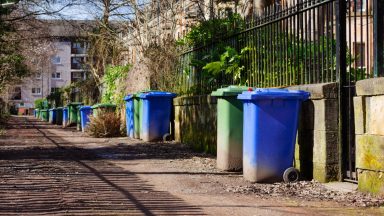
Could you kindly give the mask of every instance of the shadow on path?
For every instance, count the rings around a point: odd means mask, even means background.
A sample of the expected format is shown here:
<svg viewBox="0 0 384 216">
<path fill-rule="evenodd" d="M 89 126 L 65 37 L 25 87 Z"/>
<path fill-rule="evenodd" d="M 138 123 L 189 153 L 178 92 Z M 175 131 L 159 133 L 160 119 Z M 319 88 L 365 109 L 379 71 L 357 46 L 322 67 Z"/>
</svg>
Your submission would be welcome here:
<svg viewBox="0 0 384 216">
<path fill-rule="evenodd" d="M 173 215 L 204 215 L 200 208 L 193 206 L 165 191 L 158 191 L 150 184 L 133 173 L 99 159 L 97 155 L 90 150 L 86 150 L 69 145 L 59 144 L 69 142 L 57 136 L 53 138 L 48 135 L 47 129 L 60 129 L 56 126 L 42 124 L 38 121 L 30 121 L 25 117 L 11 117 L 6 137 L 0 137 L 0 214 L 7 215 L 33 214 L 38 215 Z M 27 143 L 23 136 L 29 136 L 33 133 L 39 135 L 34 142 L 30 137 Z M 12 134 L 17 134 L 17 140 L 13 139 Z"/>
</svg>

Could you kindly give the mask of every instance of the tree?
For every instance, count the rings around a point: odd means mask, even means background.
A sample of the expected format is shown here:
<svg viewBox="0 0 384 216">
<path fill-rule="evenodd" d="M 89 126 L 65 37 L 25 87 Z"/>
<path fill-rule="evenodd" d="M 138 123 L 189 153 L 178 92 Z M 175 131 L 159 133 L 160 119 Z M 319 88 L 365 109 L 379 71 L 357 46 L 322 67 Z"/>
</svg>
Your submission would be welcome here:
<svg viewBox="0 0 384 216">
<path fill-rule="evenodd" d="M 11 24 L 4 20 L 4 17 L 9 16 L 14 8 L 9 7 L 5 8 L 1 6 L 0 9 L 0 93 L 4 89 L 6 85 L 12 82 L 16 79 L 25 76 L 27 73 L 26 67 L 23 63 L 24 58 L 21 54 L 19 47 L 19 41 L 15 40 L 8 40 L 14 36 L 13 32 L 15 31 Z"/>
<path fill-rule="evenodd" d="M 12 4 L 7 4 L 8 8 L 0 6 L 0 87 L 0 94 L 8 85 L 19 81 L 24 77 L 29 76 L 38 71 L 41 64 L 49 64 L 50 56 L 54 51 L 48 36 L 48 32 L 44 25 L 37 19 L 39 15 L 55 14 L 67 7 L 75 5 L 77 1 L 68 1 L 59 7 L 54 7 L 56 0 L 22 0 L 20 1 L 14 0 Z M 0 3 L 5 2 L 1 0 Z"/>
</svg>

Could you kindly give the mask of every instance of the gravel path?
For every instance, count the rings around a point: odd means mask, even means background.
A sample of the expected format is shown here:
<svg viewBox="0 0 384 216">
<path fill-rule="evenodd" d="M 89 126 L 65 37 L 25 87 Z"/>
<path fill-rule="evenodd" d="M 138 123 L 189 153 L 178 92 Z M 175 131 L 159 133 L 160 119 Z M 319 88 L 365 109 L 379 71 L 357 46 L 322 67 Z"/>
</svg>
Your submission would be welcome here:
<svg viewBox="0 0 384 216">
<path fill-rule="evenodd" d="M 0 135 L 0 215 L 232 215 L 384 215 L 383 199 L 356 192 L 345 193 L 332 191 L 315 182 L 300 182 L 292 184 L 252 184 L 244 180 L 239 173 L 223 172 L 215 168 L 215 158 L 209 155 L 194 153 L 185 146 L 173 142 L 163 143 L 147 143 L 127 138 L 99 139 L 91 138 L 73 129 L 64 129 L 27 117 L 12 117 L 8 123 L 5 134 Z"/>
</svg>

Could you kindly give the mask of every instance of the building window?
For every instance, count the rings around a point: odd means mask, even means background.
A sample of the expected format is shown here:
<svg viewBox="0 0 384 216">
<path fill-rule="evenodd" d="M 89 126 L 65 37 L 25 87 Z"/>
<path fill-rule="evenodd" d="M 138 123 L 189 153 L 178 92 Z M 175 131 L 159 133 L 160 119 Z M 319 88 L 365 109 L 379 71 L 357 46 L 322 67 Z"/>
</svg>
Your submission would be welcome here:
<svg viewBox="0 0 384 216">
<path fill-rule="evenodd" d="M 84 62 L 85 64 L 85 59 L 82 57 L 72 57 L 71 60 L 71 69 L 82 69 Z"/>
<path fill-rule="evenodd" d="M 9 99 L 12 100 L 21 100 L 21 87 L 17 86 L 12 88 L 9 90 Z"/>
<path fill-rule="evenodd" d="M 355 67 L 358 68 L 365 68 L 365 43 L 361 42 L 354 42 L 354 46 L 355 62 Z"/>
<path fill-rule="evenodd" d="M 41 88 L 32 88 L 32 94 L 37 95 L 41 95 Z"/>
<path fill-rule="evenodd" d="M 59 92 L 60 90 L 60 88 L 54 87 L 52 88 L 51 89 L 51 93 Z"/>
<path fill-rule="evenodd" d="M 52 79 L 61 79 L 61 73 L 59 72 L 56 72 L 52 73 Z"/>
<path fill-rule="evenodd" d="M 61 64 L 61 60 L 60 56 L 55 56 L 53 57 L 52 58 L 52 63 L 55 64 Z"/>
<path fill-rule="evenodd" d="M 71 46 L 71 53 L 74 54 L 85 54 L 86 52 L 86 43 L 84 42 L 73 42 Z"/>
</svg>

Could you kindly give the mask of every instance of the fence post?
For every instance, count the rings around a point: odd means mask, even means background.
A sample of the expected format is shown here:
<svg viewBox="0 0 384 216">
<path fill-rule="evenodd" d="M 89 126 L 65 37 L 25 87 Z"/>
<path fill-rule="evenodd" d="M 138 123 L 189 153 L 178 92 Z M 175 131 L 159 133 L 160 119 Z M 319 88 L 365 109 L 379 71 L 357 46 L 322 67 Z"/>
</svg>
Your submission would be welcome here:
<svg viewBox="0 0 384 216">
<path fill-rule="evenodd" d="M 384 76 L 383 64 L 384 62 L 383 58 L 384 52 L 384 44 L 383 40 L 384 36 L 384 17 L 381 13 L 383 12 L 384 6 L 384 1 L 382 0 L 373 0 L 373 32 L 374 36 L 373 40 L 374 50 L 374 77 L 377 77 Z"/>
<path fill-rule="evenodd" d="M 344 90 L 347 83 L 346 58 L 346 50 L 347 46 L 346 37 L 346 0 L 336 0 L 336 63 L 336 67 L 338 87 L 339 113 L 339 131 L 338 135 L 339 139 L 338 145 L 339 157 L 339 181 L 343 181 L 344 161 L 343 148 L 344 144 L 347 140 L 346 123 L 345 123 L 347 116 L 345 116 L 346 111 L 347 107 L 346 105 L 347 99 L 345 90 Z"/>
</svg>

